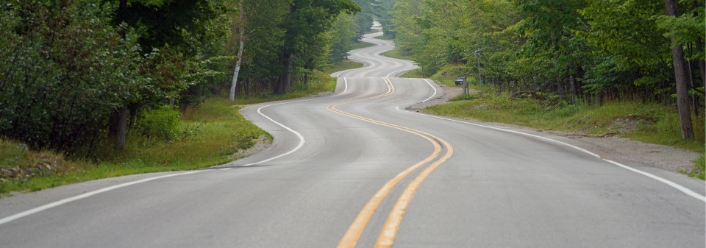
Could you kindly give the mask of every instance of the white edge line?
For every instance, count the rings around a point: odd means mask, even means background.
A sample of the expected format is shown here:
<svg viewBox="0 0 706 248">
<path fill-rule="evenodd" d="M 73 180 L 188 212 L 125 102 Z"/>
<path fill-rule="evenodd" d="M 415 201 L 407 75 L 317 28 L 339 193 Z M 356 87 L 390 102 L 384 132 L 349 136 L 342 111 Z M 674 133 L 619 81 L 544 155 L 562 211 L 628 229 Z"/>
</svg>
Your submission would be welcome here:
<svg viewBox="0 0 706 248">
<path fill-rule="evenodd" d="M 699 194 L 693 191 L 678 184 L 668 180 L 652 174 L 623 165 L 614 161 L 600 158 L 600 156 L 596 154 L 586 150 L 570 144 L 552 139 L 536 135 L 511 130 L 488 126 L 467 122 L 430 115 L 415 112 L 407 111 L 403 111 L 409 113 L 421 115 L 439 119 L 473 125 L 486 128 L 502 131 L 518 134 L 529 136 L 550 141 L 574 148 L 581 151 L 591 155 L 602 160 L 613 164 L 623 168 L 643 175 L 651 178 L 668 185 L 686 194 L 687 195 L 702 201 L 706 202 L 706 197 Z M 401 110 L 398 107 L 397 110 Z"/>
<path fill-rule="evenodd" d="M 192 171 L 183 173 L 159 176 L 121 184 L 108 187 L 86 193 L 76 196 L 57 201 L 12 215 L 4 218 L 0 219 L 0 225 L 7 223 L 20 218 L 24 217 L 49 209 L 71 202 L 89 197 L 98 194 L 121 188 L 145 182 L 170 177 L 191 174 L 202 172 L 200 171 Z M 299 149 L 304 144 L 304 138 L 298 133 L 262 114 L 259 110 L 265 107 L 274 105 L 285 104 L 283 103 L 264 106 L 258 109 L 258 113 L 275 123 L 297 134 L 301 140 L 299 146 L 293 150 L 285 154 L 266 160 L 258 162 L 259 163 L 265 162 L 291 153 Z M 344 76 L 344 91 L 338 95 L 345 93 L 347 90 L 347 81 Z M 222 170 L 228 170 L 232 168 L 219 169 Z M 303 100 L 308 101 L 313 99 Z"/>
<path fill-rule="evenodd" d="M 200 172 L 202 171 L 193 171 L 189 172 L 159 176 L 121 184 L 108 187 L 86 193 L 54 202 L 22 212 L 0 219 L 0 225 L 10 222 L 14 220 L 34 214 L 42 211 L 62 205 L 71 202 L 92 196 L 98 194 L 113 190 L 124 187 L 149 181 L 170 177 L 191 174 Z"/>
<path fill-rule="evenodd" d="M 242 166 L 249 166 L 266 162 L 285 156 L 290 154 L 300 149 L 304 145 L 305 141 L 304 137 L 299 133 L 292 129 L 280 123 L 265 115 L 261 112 L 261 109 L 271 106 L 279 105 L 287 103 L 293 103 L 291 102 L 285 102 L 281 103 L 273 104 L 268 105 L 258 108 L 257 113 L 274 123 L 282 127 L 295 134 L 300 140 L 300 141 L 297 147 L 296 147 L 292 150 L 286 153 L 257 162 L 246 164 Z M 302 101 L 295 101 L 298 102 L 302 102 L 307 101 L 309 100 L 306 100 Z"/>
<path fill-rule="evenodd" d="M 429 79 L 424 79 L 425 83 L 426 81 L 428 85 L 434 90 L 434 94 L 428 98 L 421 102 L 425 102 L 431 99 L 437 94 L 437 90 L 436 89 L 428 80 Z"/>
<path fill-rule="evenodd" d="M 286 153 L 257 162 L 246 164 L 242 166 L 250 166 L 271 161 L 272 160 L 283 157 L 295 152 L 301 148 L 305 143 L 305 138 L 301 134 L 294 130 L 280 123 L 265 115 L 261 111 L 261 109 L 271 106 L 279 105 L 288 103 L 301 102 L 309 101 L 315 99 L 306 99 L 308 100 L 291 101 L 268 105 L 258 108 L 257 113 L 274 123 L 282 127 L 295 134 L 300 140 L 298 146 Z M 347 89 L 347 81 L 346 77 L 343 77 L 345 83 L 344 86 L 344 91 L 340 93 L 335 95 L 336 96 L 346 93 Z"/>
<path fill-rule="evenodd" d="M 702 196 L 697 193 L 678 184 L 660 177 L 643 171 L 638 170 L 611 160 L 604 159 L 603 160 L 623 168 L 643 175 L 651 178 L 661 182 L 679 190 L 686 194 L 695 198 L 702 201 L 706 202 L 706 197 Z"/>
</svg>

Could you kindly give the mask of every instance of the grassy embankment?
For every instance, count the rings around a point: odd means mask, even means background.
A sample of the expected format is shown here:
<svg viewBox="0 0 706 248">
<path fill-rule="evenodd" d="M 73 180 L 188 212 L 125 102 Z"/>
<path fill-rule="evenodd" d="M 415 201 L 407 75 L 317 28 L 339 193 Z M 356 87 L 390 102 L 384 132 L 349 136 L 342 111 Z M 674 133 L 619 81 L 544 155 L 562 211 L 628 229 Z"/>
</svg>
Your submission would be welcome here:
<svg viewBox="0 0 706 248">
<path fill-rule="evenodd" d="M 58 153 L 50 151 L 31 151 L 23 143 L 0 138 L 0 197 L 14 191 L 24 192 L 33 191 L 90 180 L 134 174 L 164 171 L 188 170 L 208 167 L 240 159 L 234 154 L 241 149 L 246 149 L 254 145 L 259 138 L 272 140 L 270 135 L 245 119 L 237 111 L 244 105 L 279 100 L 293 99 L 328 91 L 334 91 L 336 80 L 321 72 L 317 72 L 314 78 L 310 81 L 308 89 L 296 89 L 285 95 L 264 94 L 258 97 L 247 99 L 238 98 L 234 103 L 223 97 L 211 97 L 197 107 L 189 107 L 181 111 L 179 126 L 174 138 L 168 141 L 136 135 L 129 135 L 125 150 L 117 153 L 111 149 L 99 149 L 93 159 L 69 159 Z"/>
<path fill-rule="evenodd" d="M 329 68 L 324 71 L 326 74 L 330 74 L 335 72 L 359 68 L 364 66 L 364 64 L 363 63 L 355 62 L 356 61 L 346 59 L 340 62 L 338 62 L 334 64 Z M 354 43 L 352 50 L 364 48 L 372 46 L 374 46 L 374 44 L 366 42 L 356 42 L 358 43 Z"/>
<path fill-rule="evenodd" d="M 634 140 L 644 142 L 679 147 L 703 154 L 694 162 L 695 170 L 683 172 L 693 177 L 704 179 L 704 132 L 705 122 L 703 116 L 692 116 L 696 136 L 696 140 L 686 141 L 681 139 L 679 119 L 674 106 L 648 102 L 644 102 L 638 99 L 632 100 L 616 100 L 604 102 L 600 105 L 586 101 L 578 101 L 575 105 L 556 103 L 554 96 L 544 96 L 545 100 L 538 100 L 530 98 L 518 98 L 512 99 L 508 92 L 498 93 L 497 88 L 484 84 L 484 99 L 480 98 L 478 93 L 467 96 L 460 95 L 452 99 L 450 103 L 426 108 L 424 112 L 440 115 L 462 118 L 470 118 L 482 121 L 513 124 L 540 129 L 583 133 L 588 135 L 597 134 L 614 134 Z M 454 87 L 454 81 L 458 76 L 467 74 L 467 69 L 457 65 L 448 65 L 430 78 L 440 83 Z M 470 87 L 476 89 L 480 86 L 475 78 L 469 78 Z M 402 77 L 419 77 L 416 70 L 407 73 Z"/>
<path fill-rule="evenodd" d="M 375 37 L 374 38 L 382 40 L 390 40 L 390 41 L 394 40 L 394 37 L 392 37 L 388 35 L 383 35 Z"/>
</svg>

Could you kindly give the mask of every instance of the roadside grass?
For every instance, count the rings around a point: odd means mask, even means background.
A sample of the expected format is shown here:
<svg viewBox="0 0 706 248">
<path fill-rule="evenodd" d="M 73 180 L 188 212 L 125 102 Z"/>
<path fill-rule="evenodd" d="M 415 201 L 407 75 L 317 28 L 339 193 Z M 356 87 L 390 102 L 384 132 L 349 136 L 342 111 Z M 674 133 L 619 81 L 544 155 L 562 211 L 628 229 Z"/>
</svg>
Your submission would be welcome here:
<svg viewBox="0 0 706 248">
<path fill-rule="evenodd" d="M 382 40 L 394 40 L 394 37 L 392 37 L 388 35 L 383 35 L 375 37 L 374 38 Z"/>
<path fill-rule="evenodd" d="M 354 43 L 351 50 L 360 49 L 370 47 L 375 45 L 376 44 L 360 41 L 362 42 L 358 42 Z"/>
<path fill-rule="evenodd" d="M 454 87 L 461 87 L 454 84 L 455 80 L 459 77 L 466 77 L 466 81 L 469 83 L 469 87 L 474 84 L 478 85 L 477 78 L 473 75 L 477 76 L 477 71 L 471 71 L 474 69 L 463 66 L 459 64 L 447 64 L 441 68 L 438 72 L 430 77 L 429 78 L 447 86 Z"/>
<path fill-rule="evenodd" d="M 393 49 L 395 50 L 392 50 L 382 53 L 382 55 L 387 57 L 400 59 L 409 60 L 413 61 L 413 58 L 411 56 L 405 55 L 399 50 L 397 49 Z"/>
<path fill-rule="evenodd" d="M 635 140 L 650 143 L 679 147 L 704 154 L 704 118 L 693 117 L 696 139 L 688 141 L 682 140 L 679 127 L 679 119 L 674 107 L 656 103 L 627 100 L 608 102 L 599 106 L 580 101 L 573 105 L 560 102 L 554 103 L 527 98 L 512 99 L 508 93 L 498 94 L 491 89 L 481 99 L 477 93 L 469 96 L 458 96 L 452 99 L 449 103 L 430 107 L 422 110 L 427 113 L 460 118 L 470 118 L 488 122 L 497 122 L 525 126 L 538 129 L 555 130 L 569 132 L 579 132 L 590 135 L 615 134 Z M 704 169 L 698 171 L 684 172 L 703 179 Z M 703 155 L 701 160 L 694 163 L 700 163 L 703 169 Z"/>
<path fill-rule="evenodd" d="M 402 78 L 425 78 L 420 74 L 421 70 L 422 69 L 417 69 L 413 70 L 406 72 L 402 75 L 399 76 Z"/>
<path fill-rule="evenodd" d="M 364 67 L 364 63 L 356 62 L 352 60 L 343 60 L 345 61 L 338 62 L 326 70 L 325 69 L 325 73 L 330 74 L 335 72 Z"/>
<path fill-rule="evenodd" d="M 371 29 L 371 30 L 364 33 L 364 34 L 368 34 L 382 32 L 382 30 L 380 29 L 373 29 L 375 28 Z"/>
<path fill-rule="evenodd" d="M 706 161 L 705 156 L 703 153 L 700 157 L 693 161 L 694 165 L 694 169 L 690 171 L 682 171 L 682 173 L 686 173 L 688 175 L 692 177 L 695 177 L 700 179 L 705 180 L 706 174 L 705 176 L 706 166 Z"/>
<path fill-rule="evenodd" d="M 271 101 L 292 99 L 334 90 L 336 83 L 335 79 L 322 72 L 317 71 L 307 87 L 295 83 L 292 91 L 285 95 L 264 94 L 249 99 L 237 98 L 234 103 L 223 97 L 211 97 L 199 106 L 183 108 L 177 132 L 169 140 L 153 137 L 146 137 L 130 130 L 124 151 L 114 151 L 111 144 L 107 142 L 98 145 L 93 155 L 89 158 L 70 159 L 59 153 L 48 151 L 32 151 L 21 142 L 0 138 L 0 197 L 10 195 L 14 192 L 29 192 L 74 183 L 97 179 L 152 172 L 191 170 L 213 166 L 239 159 L 235 154 L 238 150 L 250 148 L 262 137 L 271 141 L 272 136 L 248 121 L 237 111 L 245 105 Z"/>
</svg>

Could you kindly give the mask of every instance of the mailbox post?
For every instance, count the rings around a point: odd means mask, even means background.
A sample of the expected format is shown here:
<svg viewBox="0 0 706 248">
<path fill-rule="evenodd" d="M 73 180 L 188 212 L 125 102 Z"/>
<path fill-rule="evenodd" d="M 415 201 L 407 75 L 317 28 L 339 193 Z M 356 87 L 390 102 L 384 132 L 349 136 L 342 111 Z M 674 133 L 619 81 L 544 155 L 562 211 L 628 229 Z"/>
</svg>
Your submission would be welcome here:
<svg viewBox="0 0 706 248">
<path fill-rule="evenodd" d="M 468 94 L 468 83 L 465 78 L 466 77 L 458 77 L 456 81 L 455 80 L 455 85 L 458 86 L 462 86 L 463 90 L 463 94 L 466 95 Z"/>
</svg>

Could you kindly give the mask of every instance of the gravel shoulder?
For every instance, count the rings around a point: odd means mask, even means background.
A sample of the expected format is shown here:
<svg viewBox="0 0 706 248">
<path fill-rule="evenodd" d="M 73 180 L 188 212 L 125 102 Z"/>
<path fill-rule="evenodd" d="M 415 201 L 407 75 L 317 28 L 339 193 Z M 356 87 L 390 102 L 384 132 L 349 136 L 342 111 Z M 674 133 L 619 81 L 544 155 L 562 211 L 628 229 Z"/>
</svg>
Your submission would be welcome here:
<svg viewBox="0 0 706 248">
<path fill-rule="evenodd" d="M 603 137 L 587 135 L 581 132 L 564 132 L 553 130 L 536 129 L 522 126 L 499 123 L 490 123 L 495 126 L 504 127 L 520 131 L 527 131 L 547 134 L 564 137 L 563 141 L 582 148 L 597 154 L 602 158 L 623 163 L 640 164 L 675 172 L 682 170 L 690 170 L 694 168 L 692 161 L 699 157 L 698 153 L 683 149 L 669 146 L 647 143 L 631 140 L 617 136 L 609 136 Z M 440 85 L 442 92 L 442 96 L 426 102 L 413 105 L 409 108 L 416 109 L 421 109 L 432 106 L 447 103 L 449 99 L 463 93 L 462 89 L 458 87 L 452 87 L 444 85 Z M 476 122 L 481 123 L 479 120 L 467 119 Z"/>
</svg>

